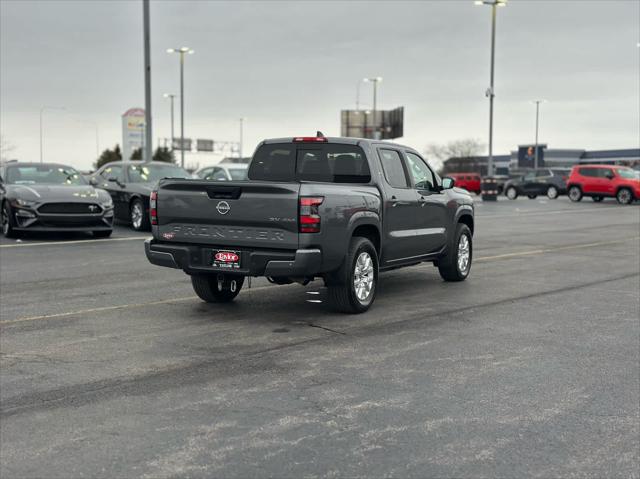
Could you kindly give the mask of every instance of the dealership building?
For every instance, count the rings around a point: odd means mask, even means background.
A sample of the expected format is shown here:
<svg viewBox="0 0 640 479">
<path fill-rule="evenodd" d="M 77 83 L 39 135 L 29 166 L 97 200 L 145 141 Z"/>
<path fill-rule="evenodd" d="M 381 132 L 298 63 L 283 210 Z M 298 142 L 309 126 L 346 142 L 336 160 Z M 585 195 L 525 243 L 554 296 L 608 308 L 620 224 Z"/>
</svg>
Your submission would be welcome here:
<svg viewBox="0 0 640 479">
<path fill-rule="evenodd" d="M 612 164 L 634 166 L 640 165 L 640 148 L 607 150 L 561 149 L 547 148 L 547 145 L 538 145 L 538 167 L 571 167 L 577 164 Z M 495 173 L 499 175 L 507 175 L 511 171 L 529 169 L 533 167 L 535 159 L 535 147 L 531 145 L 520 145 L 517 150 L 512 151 L 509 155 L 493 155 Z M 444 169 L 445 173 L 464 172 L 478 172 L 485 176 L 487 172 L 488 156 L 466 157 L 450 158 L 444 162 Z"/>
</svg>

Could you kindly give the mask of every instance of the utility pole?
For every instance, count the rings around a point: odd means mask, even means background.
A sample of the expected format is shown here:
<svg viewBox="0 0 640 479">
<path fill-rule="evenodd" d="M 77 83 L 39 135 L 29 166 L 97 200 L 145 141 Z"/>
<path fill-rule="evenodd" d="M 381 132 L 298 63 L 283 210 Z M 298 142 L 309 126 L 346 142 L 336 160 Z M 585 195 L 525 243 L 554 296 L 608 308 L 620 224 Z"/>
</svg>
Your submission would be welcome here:
<svg viewBox="0 0 640 479">
<path fill-rule="evenodd" d="M 538 146 L 539 140 L 538 142 L 539 124 L 539 111 L 540 103 L 544 103 L 546 100 L 535 100 L 532 102 L 536 104 L 536 121 L 535 136 L 534 165 L 534 169 L 538 170 L 538 156 L 539 158 L 538 150 Z"/>
<path fill-rule="evenodd" d="M 182 47 L 180 48 L 172 48 L 167 50 L 167 53 L 179 53 L 180 57 L 180 96 L 181 100 L 180 105 L 181 112 L 180 113 L 181 119 L 180 117 L 181 140 L 180 148 L 181 152 L 181 165 L 183 169 L 185 164 L 184 155 L 184 146 L 185 148 L 184 140 L 184 57 L 185 53 L 192 54 L 195 52 L 187 47 Z"/>
<path fill-rule="evenodd" d="M 239 146 L 239 158 L 243 158 L 243 125 L 245 118 L 241 117 L 239 120 L 240 126 Z"/>
<path fill-rule="evenodd" d="M 150 35 L 149 0 L 143 0 L 144 41 L 144 60 L 145 64 L 144 68 L 145 86 L 145 138 L 143 154 L 143 161 L 147 162 L 152 160 L 152 114 L 151 91 Z"/>
<path fill-rule="evenodd" d="M 377 87 L 378 83 L 384 79 L 381 77 L 375 77 L 373 78 L 364 78 L 363 81 L 365 82 L 369 82 L 373 83 L 373 106 L 372 115 L 373 113 L 372 127 L 373 139 L 377 139 L 378 134 L 377 127 L 378 124 L 377 119 Z"/>
<path fill-rule="evenodd" d="M 169 98 L 170 100 L 170 116 L 171 128 L 170 126 L 171 132 L 171 137 L 170 135 L 171 141 L 171 150 L 173 150 L 174 138 L 175 138 L 174 133 L 174 100 L 176 95 L 174 94 L 170 94 L 166 93 L 162 95 L 165 98 Z"/>
</svg>

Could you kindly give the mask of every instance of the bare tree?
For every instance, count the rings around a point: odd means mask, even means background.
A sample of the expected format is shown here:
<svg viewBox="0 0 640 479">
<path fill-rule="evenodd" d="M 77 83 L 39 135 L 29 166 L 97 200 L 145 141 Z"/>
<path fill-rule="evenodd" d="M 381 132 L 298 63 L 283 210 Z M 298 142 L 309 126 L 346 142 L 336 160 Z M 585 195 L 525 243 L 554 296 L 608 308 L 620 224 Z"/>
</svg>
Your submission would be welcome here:
<svg viewBox="0 0 640 479">
<path fill-rule="evenodd" d="M 426 146 L 424 152 L 432 167 L 438 171 L 442 170 L 445 161 L 451 158 L 458 158 L 475 157 L 481 154 L 485 150 L 485 145 L 480 140 L 472 138 L 454 140 L 444 144 L 432 143 Z"/>
<path fill-rule="evenodd" d="M 10 159 L 8 155 L 15 149 L 15 146 L 10 143 L 6 140 L 4 136 L 0 135 L 0 162 L 8 161 Z"/>
</svg>

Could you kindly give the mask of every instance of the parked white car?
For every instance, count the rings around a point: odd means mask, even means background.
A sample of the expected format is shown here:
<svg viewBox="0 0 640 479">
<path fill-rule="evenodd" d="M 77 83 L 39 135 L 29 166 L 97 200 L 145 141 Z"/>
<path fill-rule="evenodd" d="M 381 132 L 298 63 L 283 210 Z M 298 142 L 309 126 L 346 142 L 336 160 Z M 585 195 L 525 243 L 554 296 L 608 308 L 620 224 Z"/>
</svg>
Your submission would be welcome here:
<svg viewBox="0 0 640 479">
<path fill-rule="evenodd" d="M 205 167 L 199 169 L 193 173 L 193 177 L 196 178 L 218 181 L 242 181 L 247 179 L 248 165 L 246 164 L 227 164 L 225 165 L 221 165 Z"/>
</svg>

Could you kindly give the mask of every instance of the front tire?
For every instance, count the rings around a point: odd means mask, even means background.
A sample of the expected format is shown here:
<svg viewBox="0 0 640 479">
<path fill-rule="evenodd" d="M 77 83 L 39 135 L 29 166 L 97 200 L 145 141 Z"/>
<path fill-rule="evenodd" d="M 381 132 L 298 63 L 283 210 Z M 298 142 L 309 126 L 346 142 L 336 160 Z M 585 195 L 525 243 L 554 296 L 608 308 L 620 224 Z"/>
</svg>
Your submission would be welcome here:
<svg viewBox="0 0 640 479">
<path fill-rule="evenodd" d="M 347 256 L 343 265 L 333 276 L 328 285 L 328 296 L 331 306 L 336 310 L 343 313 L 354 314 L 362 313 L 368 310 L 373 303 L 377 292 L 378 272 L 379 266 L 377 252 L 371 241 L 362 237 L 352 237 Z"/>
<path fill-rule="evenodd" d="M 548 198 L 553 200 L 558 198 L 559 194 L 559 193 L 558 189 L 554 186 L 550 186 L 547 190 L 547 196 Z"/>
<path fill-rule="evenodd" d="M 570 200 L 573 202 L 578 202 L 582 200 L 583 194 L 579 186 L 571 186 L 568 191 L 568 195 Z"/>
<path fill-rule="evenodd" d="M 616 197 L 616 199 L 620 205 L 628 205 L 632 203 L 633 199 L 633 194 L 630 189 L 626 188 L 622 188 L 617 192 Z"/>
<path fill-rule="evenodd" d="M 3 235 L 7 238 L 18 238 L 18 233 L 15 229 L 15 218 L 7 201 L 3 206 L 0 214 L 0 218 L 2 229 Z"/>
<path fill-rule="evenodd" d="M 242 288 L 244 281 L 244 276 L 219 275 L 223 277 L 220 282 L 218 279 L 219 274 L 214 273 L 212 274 L 203 274 L 191 275 L 192 286 L 197 295 L 204 301 L 208 303 L 225 303 L 233 301 Z"/>
<path fill-rule="evenodd" d="M 454 282 L 463 281 L 469 276 L 473 255 L 473 250 L 472 235 L 468 226 L 462 223 L 458 223 L 451 246 L 445 257 L 438 261 L 438 268 L 441 276 L 445 281 Z"/>
<path fill-rule="evenodd" d="M 518 195 L 518 193 L 515 187 L 508 187 L 506 191 L 506 195 L 508 199 L 513 200 L 517 199 Z"/>
<path fill-rule="evenodd" d="M 150 222 L 148 217 L 145 213 L 145 209 L 142 200 L 136 199 L 132 201 L 130 208 L 130 221 L 133 229 L 137 231 L 146 231 L 150 229 Z"/>
</svg>

